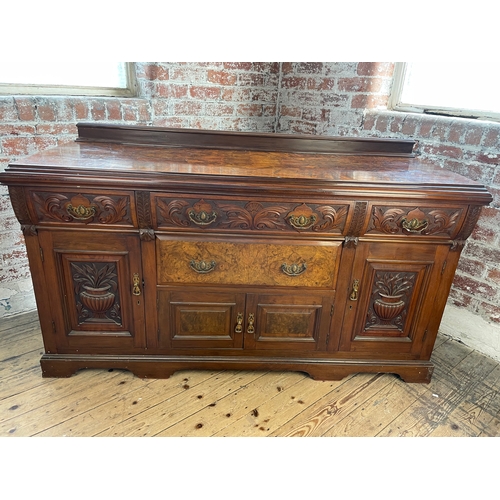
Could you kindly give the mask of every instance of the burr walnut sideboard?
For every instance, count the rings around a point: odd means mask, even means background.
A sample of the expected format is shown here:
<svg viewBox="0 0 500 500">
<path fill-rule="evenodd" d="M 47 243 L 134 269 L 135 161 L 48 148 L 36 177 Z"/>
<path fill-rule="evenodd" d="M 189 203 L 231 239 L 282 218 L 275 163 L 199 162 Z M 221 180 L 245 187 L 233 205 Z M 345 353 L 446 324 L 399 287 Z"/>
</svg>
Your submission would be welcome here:
<svg viewBox="0 0 500 500">
<path fill-rule="evenodd" d="M 77 141 L 12 163 L 0 177 L 8 187 L 13 207 L 24 233 L 45 348 L 41 361 L 43 377 L 69 376 L 81 368 L 129 369 L 139 377 L 164 378 L 181 369 L 301 370 L 318 379 L 339 379 L 356 372 L 392 372 L 409 382 L 429 382 L 433 369 L 430 357 L 461 251 L 490 195 L 482 185 L 415 158 L 413 140 L 342 138 L 191 130 L 102 124 L 79 124 Z"/>
</svg>

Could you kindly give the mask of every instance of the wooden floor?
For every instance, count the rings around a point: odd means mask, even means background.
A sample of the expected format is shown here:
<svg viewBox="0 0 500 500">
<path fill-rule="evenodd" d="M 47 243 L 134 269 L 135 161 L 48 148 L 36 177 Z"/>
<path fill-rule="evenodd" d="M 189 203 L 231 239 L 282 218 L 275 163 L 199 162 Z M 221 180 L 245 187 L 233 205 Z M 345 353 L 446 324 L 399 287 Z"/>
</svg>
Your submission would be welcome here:
<svg viewBox="0 0 500 500">
<path fill-rule="evenodd" d="M 0 436 L 300 436 L 500 436 L 500 364 L 452 339 L 440 335 L 432 358 L 436 368 L 430 385 L 406 384 L 395 375 L 360 374 L 350 376 L 338 382 L 315 381 L 302 373 L 231 371 L 182 371 L 165 380 L 142 380 L 125 371 L 84 370 L 67 379 L 42 379 L 39 361 L 42 351 L 42 341 L 36 312 L 0 320 Z"/>
</svg>

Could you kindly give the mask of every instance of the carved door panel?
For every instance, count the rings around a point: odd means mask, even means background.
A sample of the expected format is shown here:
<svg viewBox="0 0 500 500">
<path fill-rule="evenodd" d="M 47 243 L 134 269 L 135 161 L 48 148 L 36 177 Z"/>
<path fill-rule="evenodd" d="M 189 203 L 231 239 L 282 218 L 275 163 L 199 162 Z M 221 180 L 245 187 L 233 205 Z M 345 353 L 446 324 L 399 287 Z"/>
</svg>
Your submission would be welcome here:
<svg viewBox="0 0 500 500">
<path fill-rule="evenodd" d="M 195 289 L 184 288 L 180 289 L 160 289 L 158 293 L 159 344 L 161 348 L 173 349 L 242 348 L 243 344 L 243 328 L 245 308 L 245 294 L 226 292 L 206 292 Z"/>
<path fill-rule="evenodd" d="M 85 348 L 109 350 L 115 348 L 139 348 L 145 346 L 144 308 L 143 281 L 141 267 L 139 238 L 134 235 L 121 235 L 109 233 L 83 233 L 68 231 L 51 231 L 39 230 L 39 236 L 43 266 L 52 310 L 54 333 L 57 339 L 58 352 L 85 352 Z"/>
<path fill-rule="evenodd" d="M 298 294 L 248 294 L 245 323 L 245 348 L 252 349 L 299 350 L 304 351 L 325 349 L 334 298 L 334 293 L 322 294 L 316 294 L 309 292 Z"/>
<path fill-rule="evenodd" d="M 435 310 L 434 304 L 449 247 L 445 245 L 428 245 L 397 243 L 386 243 L 382 245 L 375 243 L 359 243 L 354 260 L 351 284 L 346 297 L 346 307 L 340 343 L 340 350 L 376 353 L 401 353 L 411 357 L 416 357 L 421 349 L 431 315 L 443 313 Z"/>
</svg>

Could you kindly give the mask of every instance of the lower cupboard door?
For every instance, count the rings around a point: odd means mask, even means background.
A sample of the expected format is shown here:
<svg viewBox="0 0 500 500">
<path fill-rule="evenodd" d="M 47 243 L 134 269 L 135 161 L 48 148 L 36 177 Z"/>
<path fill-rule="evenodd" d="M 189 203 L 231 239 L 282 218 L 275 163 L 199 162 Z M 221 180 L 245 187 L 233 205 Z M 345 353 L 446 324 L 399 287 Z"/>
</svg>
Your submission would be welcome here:
<svg viewBox="0 0 500 500">
<path fill-rule="evenodd" d="M 195 289 L 191 290 L 185 288 L 181 291 L 165 290 L 158 290 L 159 345 L 161 348 L 176 349 L 243 348 L 243 325 L 245 309 L 245 294 L 217 292 L 201 292 Z"/>
<path fill-rule="evenodd" d="M 334 293 L 314 295 L 308 292 L 303 294 L 248 294 L 245 324 L 245 348 L 254 349 L 292 350 L 302 351 L 325 350 L 330 324 Z"/>
</svg>

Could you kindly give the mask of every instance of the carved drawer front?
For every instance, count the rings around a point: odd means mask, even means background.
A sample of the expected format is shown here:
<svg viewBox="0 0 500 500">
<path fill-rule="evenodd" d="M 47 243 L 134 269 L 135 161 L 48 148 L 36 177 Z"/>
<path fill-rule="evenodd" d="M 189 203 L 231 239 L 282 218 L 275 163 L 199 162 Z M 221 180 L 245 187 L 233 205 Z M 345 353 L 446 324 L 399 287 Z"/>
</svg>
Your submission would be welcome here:
<svg viewBox="0 0 500 500">
<path fill-rule="evenodd" d="M 201 241 L 181 239 L 175 239 L 159 236 L 157 241 L 158 249 L 158 283 L 163 284 L 181 283 L 206 284 L 260 285 L 276 286 L 334 288 L 337 275 L 340 246 L 340 242 L 324 242 L 320 245 L 306 244 L 258 243 L 234 243 L 226 241 Z"/>
<path fill-rule="evenodd" d="M 439 207 L 384 205 L 372 205 L 369 214 L 369 218 L 366 230 L 366 234 L 381 234 L 396 235 L 419 236 L 434 236 L 452 238 L 456 235 L 461 225 L 466 213 L 466 207 L 451 207 L 443 206 Z"/>
<path fill-rule="evenodd" d="M 303 233 L 324 233 L 343 234 L 346 224 L 350 204 L 346 202 L 337 204 L 325 203 L 312 203 L 280 201 L 255 201 L 231 199 L 212 199 L 188 198 L 153 195 L 154 199 L 156 228 L 180 229 L 185 228 L 207 230 L 219 230 L 276 232 Z"/>
<path fill-rule="evenodd" d="M 53 192 L 37 190 L 29 190 L 29 202 L 38 224 L 77 224 L 107 226 L 133 227 L 138 225 L 135 219 L 135 206 L 133 197 L 131 193 L 124 191 L 101 192 L 89 191 L 61 191 Z"/>
</svg>

